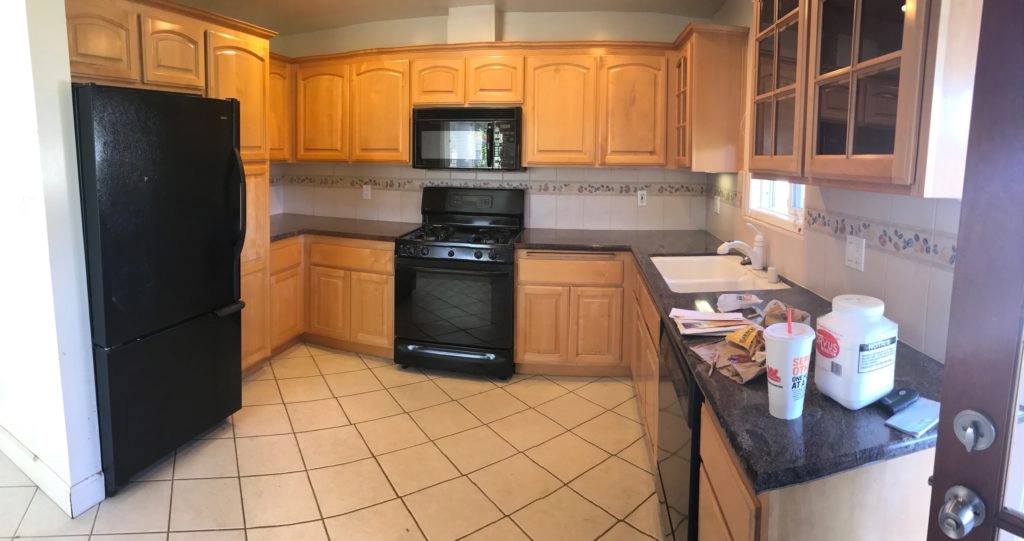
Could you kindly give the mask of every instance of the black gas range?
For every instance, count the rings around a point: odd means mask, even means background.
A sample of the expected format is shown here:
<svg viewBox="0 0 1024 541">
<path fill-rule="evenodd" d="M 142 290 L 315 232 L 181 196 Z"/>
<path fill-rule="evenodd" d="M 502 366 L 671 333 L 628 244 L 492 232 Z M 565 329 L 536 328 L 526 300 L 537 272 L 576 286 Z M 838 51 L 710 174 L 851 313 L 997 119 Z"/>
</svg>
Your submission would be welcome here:
<svg viewBox="0 0 1024 541">
<path fill-rule="evenodd" d="M 429 187 L 424 189 L 422 205 L 423 226 L 396 240 L 395 279 L 395 362 L 401 365 L 476 373 L 505 379 L 513 374 L 514 312 L 514 245 L 523 227 L 525 197 L 523 190 Z"/>
</svg>

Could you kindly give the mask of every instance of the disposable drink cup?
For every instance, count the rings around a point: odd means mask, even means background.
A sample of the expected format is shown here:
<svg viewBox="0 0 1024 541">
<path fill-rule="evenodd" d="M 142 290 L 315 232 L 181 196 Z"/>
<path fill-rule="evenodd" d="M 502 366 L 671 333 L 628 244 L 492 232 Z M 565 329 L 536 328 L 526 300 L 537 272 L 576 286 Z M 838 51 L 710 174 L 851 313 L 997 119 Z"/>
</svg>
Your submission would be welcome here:
<svg viewBox="0 0 1024 541">
<path fill-rule="evenodd" d="M 789 420 L 798 418 L 802 415 L 803 405 L 807 384 L 811 352 L 815 337 L 815 332 L 810 326 L 800 323 L 792 323 L 792 333 L 788 329 L 786 323 L 778 323 L 770 326 L 764 330 L 768 387 L 769 412 L 773 417 Z"/>
</svg>

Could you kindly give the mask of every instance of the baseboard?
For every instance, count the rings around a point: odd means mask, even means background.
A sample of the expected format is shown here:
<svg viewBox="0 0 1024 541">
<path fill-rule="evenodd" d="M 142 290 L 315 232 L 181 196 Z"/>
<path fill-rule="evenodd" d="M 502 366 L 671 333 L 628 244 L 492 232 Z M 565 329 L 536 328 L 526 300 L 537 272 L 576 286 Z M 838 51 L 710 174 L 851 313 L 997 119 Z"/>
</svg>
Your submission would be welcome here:
<svg viewBox="0 0 1024 541">
<path fill-rule="evenodd" d="M 331 348 L 345 350 L 372 355 L 388 359 L 393 359 L 394 353 L 393 347 L 389 348 L 385 348 L 335 339 L 318 335 L 308 333 L 303 335 L 302 339 L 307 342 Z"/>
<path fill-rule="evenodd" d="M 71 486 L 8 431 L 0 427 L 0 452 L 7 456 L 41 490 L 68 515 L 72 517 L 78 516 L 99 503 L 105 498 L 104 479 L 102 471 L 96 473 L 75 485 Z"/>
<path fill-rule="evenodd" d="M 629 366 L 621 364 L 606 365 L 553 362 L 515 362 L 515 372 L 519 374 L 562 376 L 627 376 L 631 374 Z"/>
</svg>

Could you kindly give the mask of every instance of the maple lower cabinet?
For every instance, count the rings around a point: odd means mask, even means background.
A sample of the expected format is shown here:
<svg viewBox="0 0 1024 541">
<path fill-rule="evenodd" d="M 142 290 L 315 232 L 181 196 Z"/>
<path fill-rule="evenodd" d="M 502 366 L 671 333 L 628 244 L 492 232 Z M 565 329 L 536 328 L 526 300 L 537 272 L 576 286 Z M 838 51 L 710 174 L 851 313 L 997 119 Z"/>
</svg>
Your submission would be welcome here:
<svg viewBox="0 0 1024 541">
<path fill-rule="evenodd" d="M 250 263 L 256 261 L 266 261 L 268 256 L 269 242 L 269 217 L 270 213 L 269 200 L 269 168 L 266 163 L 250 163 L 244 165 L 246 188 L 246 227 L 241 258 L 242 263 Z"/>
<path fill-rule="evenodd" d="M 204 40 L 204 26 L 201 21 L 178 15 L 150 9 L 146 9 L 141 13 L 142 79 L 144 83 L 161 84 L 204 89 L 206 85 L 206 68 Z"/>
<path fill-rule="evenodd" d="M 271 347 L 276 350 L 296 339 L 304 332 L 306 315 L 305 304 L 305 270 L 303 266 L 303 252 L 304 244 L 301 237 L 292 237 L 284 240 L 273 242 L 270 249 L 270 321 Z"/>
<path fill-rule="evenodd" d="M 466 102 L 472 104 L 507 103 L 522 103 L 524 98 L 523 86 L 524 82 L 524 55 L 477 54 L 466 57 Z"/>
<path fill-rule="evenodd" d="M 295 97 L 295 70 L 291 64 L 272 55 L 268 78 L 268 96 L 269 104 L 267 118 L 267 142 L 270 161 L 292 161 L 294 157 L 293 152 Z"/>
<path fill-rule="evenodd" d="M 77 76 L 133 81 L 141 81 L 141 59 L 139 53 L 139 28 L 137 7 L 125 1 L 117 0 L 66 0 L 65 4 L 71 74 Z"/>
<path fill-rule="evenodd" d="M 245 304 L 241 314 L 241 348 L 242 368 L 245 369 L 255 365 L 270 356 L 271 352 L 269 317 L 270 304 L 269 299 L 269 278 L 268 267 L 262 262 L 257 262 L 242 265 L 240 276 L 240 287 L 241 299 Z"/>
<path fill-rule="evenodd" d="M 350 293 L 349 272 L 345 270 L 311 265 L 309 269 L 309 281 L 308 326 L 310 333 L 346 341 L 350 337 L 349 316 Z"/>
<path fill-rule="evenodd" d="M 215 98 L 234 98 L 239 100 L 240 114 L 240 152 L 243 160 L 268 160 L 266 122 L 268 102 L 269 56 L 269 40 L 240 33 L 230 33 L 218 31 L 207 31 L 207 75 L 208 83 L 207 96 Z"/>
<path fill-rule="evenodd" d="M 621 357 L 622 315 L 623 287 L 572 287 L 570 291 L 569 328 L 569 357 L 578 363 L 617 364 Z"/>
<path fill-rule="evenodd" d="M 525 165 L 593 165 L 596 158 L 596 140 L 597 57 L 586 55 L 531 55 L 526 58 L 523 153 Z"/>
<path fill-rule="evenodd" d="M 600 119 L 599 130 L 600 165 L 664 165 L 666 161 L 666 129 L 667 111 L 666 60 L 663 55 L 653 56 L 619 55 L 601 57 L 598 106 Z"/>
<path fill-rule="evenodd" d="M 298 64 L 295 74 L 296 84 L 296 159 L 303 160 L 337 161 L 349 159 L 349 66 L 336 62 Z"/>
<path fill-rule="evenodd" d="M 379 162 L 410 162 L 410 128 L 411 118 L 409 98 L 409 60 L 376 60 L 356 63 L 350 66 L 351 80 L 351 160 L 356 161 Z"/>
<path fill-rule="evenodd" d="M 465 58 L 421 58 L 413 59 L 411 63 L 411 101 L 413 105 L 462 105 L 465 100 Z"/>
<path fill-rule="evenodd" d="M 361 272 L 351 272 L 349 280 L 350 290 L 350 339 L 358 343 L 385 348 L 393 346 L 394 285 L 394 277 L 389 275 Z"/>
<path fill-rule="evenodd" d="M 516 289 L 516 332 L 515 357 L 518 362 L 563 362 L 568 359 L 569 343 L 569 304 L 570 288 L 561 286 L 518 285 Z"/>
</svg>

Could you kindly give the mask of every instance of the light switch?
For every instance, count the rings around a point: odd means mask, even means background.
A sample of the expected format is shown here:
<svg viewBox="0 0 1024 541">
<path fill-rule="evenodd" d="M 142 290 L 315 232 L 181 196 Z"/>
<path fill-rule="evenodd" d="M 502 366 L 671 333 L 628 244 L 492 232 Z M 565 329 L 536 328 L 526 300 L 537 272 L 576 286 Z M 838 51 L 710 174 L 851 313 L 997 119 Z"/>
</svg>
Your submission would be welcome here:
<svg viewBox="0 0 1024 541">
<path fill-rule="evenodd" d="M 847 235 L 846 240 L 845 263 L 847 267 L 853 268 L 862 272 L 864 271 L 865 252 L 866 244 L 865 239 L 851 235 Z"/>
<path fill-rule="evenodd" d="M 362 187 L 362 199 L 366 200 L 370 200 L 372 197 L 372 190 L 371 185 L 365 183 Z"/>
<path fill-rule="evenodd" d="M 647 205 L 648 198 L 646 190 L 637 190 L 637 205 L 641 207 Z"/>
<path fill-rule="evenodd" d="M 715 214 L 720 214 L 721 212 L 721 198 L 720 196 L 716 196 L 715 195 L 714 200 L 713 210 Z"/>
</svg>

